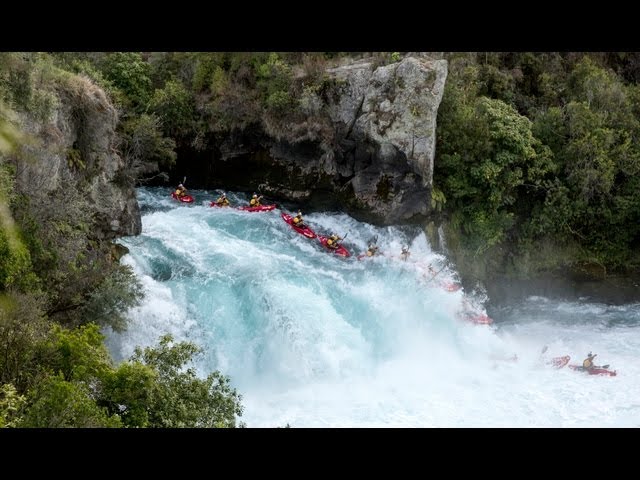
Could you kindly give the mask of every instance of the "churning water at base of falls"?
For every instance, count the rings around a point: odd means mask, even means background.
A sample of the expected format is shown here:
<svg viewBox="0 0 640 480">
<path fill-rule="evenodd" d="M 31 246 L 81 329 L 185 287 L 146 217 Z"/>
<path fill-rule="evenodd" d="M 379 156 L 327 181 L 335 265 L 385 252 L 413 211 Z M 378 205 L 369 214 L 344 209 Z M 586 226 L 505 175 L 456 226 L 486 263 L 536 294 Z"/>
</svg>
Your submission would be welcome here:
<svg viewBox="0 0 640 480">
<path fill-rule="evenodd" d="M 197 199 L 191 206 L 174 201 L 166 189 L 138 189 L 138 197 L 142 210 L 142 235 L 121 240 L 131 251 L 121 261 L 131 266 L 145 286 L 146 296 L 141 306 L 129 311 L 130 324 L 125 334 L 108 333 L 108 344 L 116 359 L 128 358 L 136 346 L 154 345 L 162 334 L 171 333 L 176 340 L 192 340 L 204 349 L 195 366 L 202 376 L 216 369 L 229 376 L 242 397 L 246 426 L 373 427 L 640 427 L 640 305 L 612 306 L 591 303 L 554 301 L 536 296 L 500 309 L 493 326 L 475 325 L 461 320 L 458 313 L 470 304 L 476 312 L 484 313 L 482 292 L 448 291 L 443 287 L 456 281 L 455 272 L 446 266 L 444 257 L 433 252 L 420 229 L 405 227 L 374 227 L 337 212 L 307 212 L 305 220 L 319 235 L 334 232 L 346 237 L 344 244 L 354 255 L 344 260 L 324 250 L 317 239 L 306 239 L 283 221 L 279 213 L 292 211 L 285 206 L 264 214 L 208 206 L 219 192 L 189 191 Z M 566 368 L 551 369 L 540 355 L 542 345 L 549 345 L 545 358 L 571 354 L 571 363 L 580 363 L 590 350 L 598 354 L 597 362 L 618 370 L 618 377 L 592 376 Z M 375 234 L 384 256 L 357 260 Z M 246 194 L 228 194 L 233 205 L 247 204 Z M 398 257 L 403 244 L 410 245 L 411 255 L 405 263 Z M 433 279 L 427 269 L 430 263 L 438 274 Z"/>
</svg>

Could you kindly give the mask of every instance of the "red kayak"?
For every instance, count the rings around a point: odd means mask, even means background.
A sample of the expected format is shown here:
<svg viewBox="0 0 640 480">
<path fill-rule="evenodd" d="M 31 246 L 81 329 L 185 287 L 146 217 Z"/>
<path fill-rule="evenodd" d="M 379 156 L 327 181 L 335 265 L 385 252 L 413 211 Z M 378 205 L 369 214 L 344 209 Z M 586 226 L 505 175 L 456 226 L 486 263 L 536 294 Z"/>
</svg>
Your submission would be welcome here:
<svg viewBox="0 0 640 480">
<path fill-rule="evenodd" d="M 446 283 L 441 283 L 442 286 L 446 291 L 451 292 L 455 292 L 461 289 L 462 287 L 461 285 L 451 282 L 444 282 Z"/>
<path fill-rule="evenodd" d="M 294 230 L 308 238 L 316 238 L 316 233 L 308 227 L 306 226 L 302 228 L 295 226 L 292 221 L 292 216 L 282 212 L 281 216 L 284 221 L 291 226 Z"/>
<path fill-rule="evenodd" d="M 570 369 L 578 371 L 586 372 L 591 375 L 613 376 L 617 376 L 617 371 L 614 370 L 612 371 L 607 368 L 597 367 L 589 369 L 586 369 L 580 365 L 569 365 Z"/>
<path fill-rule="evenodd" d="M 322 245 L 328 250 L 336 254 L 337 255 L 345 257 L 349 257 L 350 253 L 341 244 L 338 248 L 334 249 L 330 247 L 327 246 L 327 243 L 328 237 L 322 236 L 323 235 L 318 235 L 318 237 L 317 237 Z"/>
<path fill-rule="evenodd" d="M 569 362 L 570 358 L 570 356 L 566 355 L 568 356 L 555 357 L 545 363 L 549 364 L 547 365 L 552 365 L 553 367 L 558 369 L 564 367 Z"/>
<path fill-rule="evenodd" d="M 195 200 L 194 199 L 193 197 L 189 195 L 185 195 L 181 197 L 177 196 L 174 191 L 173 193 L 172 191 L 171 196 L 175 199 L 181 201 L 179 202 L 187 203 L 191 203 Z"/>
<path fill-rule="evenodd" d="M 475 324 L 488 325 L 493 323 L 493 319 L 485 314 L 481 314 L 476 312 L 471 312 L 467 311 L 462 313 L 458 315 L 461 319 Z"/>
<path fill-rule="evenodd" d="M 255 207 L 248 206 L 238 207 L 239 210 L 242 210 L 252 212 L 262 212 L 274 210 L 276 208 L 276 204 L 271 204 L 273 205 L 262 205 Z"/>
</svg>

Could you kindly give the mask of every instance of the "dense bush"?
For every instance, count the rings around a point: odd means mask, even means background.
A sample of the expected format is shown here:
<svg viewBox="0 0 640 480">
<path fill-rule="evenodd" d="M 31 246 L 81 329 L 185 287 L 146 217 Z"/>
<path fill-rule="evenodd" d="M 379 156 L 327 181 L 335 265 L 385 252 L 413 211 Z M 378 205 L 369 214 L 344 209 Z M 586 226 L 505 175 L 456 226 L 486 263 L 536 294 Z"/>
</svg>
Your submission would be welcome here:
<svg viewBox="0 0 640 480">
<path fill-rule="evenodd" d="M 639 258 L 632 253 L 639 240 L 640 192 L 636 173 L 640 170 L 639 120 L 637 104 L 638 85 L 628 84 L 608 65 L 619 65 L 619 57 L 596 54 L 571 54 L 494 53 L 490 54 L 455 54 L 450 57 L 450 73 L 438 118 L 437 141 L 434 182 L 447 200 L 446 211 L 461 229 L 465 246 L 479 252 L 492 246 L 503 245 L 513 252 L 528 251 L 533 243 L 551 241 L 572 252 L 566 261 L 595 263 L 605 268 L 634 267 Z"/>
</svg>

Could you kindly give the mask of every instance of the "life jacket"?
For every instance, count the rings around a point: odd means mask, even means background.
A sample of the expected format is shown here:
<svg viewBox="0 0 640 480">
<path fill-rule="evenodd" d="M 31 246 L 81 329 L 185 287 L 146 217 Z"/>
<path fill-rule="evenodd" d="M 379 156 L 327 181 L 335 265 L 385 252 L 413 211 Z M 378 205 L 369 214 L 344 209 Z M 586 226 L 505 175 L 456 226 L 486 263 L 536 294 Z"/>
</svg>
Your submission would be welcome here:
<svg viewBox="0 0 640 480">
<path fill-rule="evenodd" d="M 260 206 L 259 200 L 257 199 L 252 198 L 250 202 L 250 205 L 255 207 L 256 206 Z"/>
<path fill-rule="evenodd" d="M 293 222 L 296 224 L 302 221 L 301 217 L 300 217 L 297 216 L 293 218 Z"/>
<path fill-rule="evenodd" d="M 370 257 L 373 256 L 373 251 L 369 250 L 367 250 L 366 255 Z"/>
<path fill-rule="evenodd" d="M 583 368 L 587 368 L 586 369 L 594 367 L 593 366 L 593 362 L 591 358 L 588 358 L 583 361 Z"/>
<path fill-rule="evenodd" d="M 220 205 L 228 205 L 229 203 L 228 199 L 225 197 L 226 198 L 222 198 L 218 199 L 216 203 Z"/>
</svg>

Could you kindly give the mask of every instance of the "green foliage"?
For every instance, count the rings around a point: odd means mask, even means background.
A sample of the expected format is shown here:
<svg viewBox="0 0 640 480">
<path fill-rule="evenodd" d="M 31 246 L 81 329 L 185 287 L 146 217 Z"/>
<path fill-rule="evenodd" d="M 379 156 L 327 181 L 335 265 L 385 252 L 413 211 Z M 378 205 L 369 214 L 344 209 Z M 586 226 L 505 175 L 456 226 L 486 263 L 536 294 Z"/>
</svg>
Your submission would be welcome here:
<svg viewBox="0 0 640 480">
<path fill-rule="evenodd" d="M 124 94 L 125 105 L 130 104 L 133 109 L 138 112 L 144 109 L 148 103 L 151 96 L 152 86 L 150 76 L 150 67 L 148 63 L 144 61 L 139 53 L 129 52 L 115 52 L 108 55 L 102 65 L 105 78 Z"/>
<path fill-rule="evenodd" d="M 21 411 L 24 419 L 14 422 L 20 427 L 106 427 L 111 426 L 146 427 L 236 427 L 236 416 L 242 415 L 241 398 L 229 385 L 229 379 L 214 371 L 205 379 L 198 378 L 193 369 L 185 367 L 201 349 L 190 343 L 173 344 L 170 336 L 162 337 L 159 347 L 138 348 L 131 359 L 114 368 L 98 326 L 91 324 L 72 329 L 66 329 L 54 324 L 48 336 L 43 334 L 28 336 L 26 326 L 14 322 L 10 336 L 1 328 L 5 323 L 0 322 L 0 353 L 10 358 L 15 368 L 23 370 L 33 369 L 30 382 L 21 381 L 22 389 L 28 391 L 26 403 Z M 21 376 L 13 374 L 1 379 L 0 383 L 10 383 Z M 0 415 L 9 416 L 3 413 L 0 396 Z"/>
<path fill-rule="evenodd" d="M 502 100 L 507 103 L 513 102 L 515 98 L 515 78 L 507 72 L 504 72 L 495 66 L 490 64 L 486 64 L 481 67 L 480 73 L 482 80 L 480 87 L 480 94 L 488 97 Z"/>
<path fill-rule="evenodd" d="M 291 108 L 294 103 L 292 97 L 288 91 L 275 91 L 268 96 L 265 102 L 265 106 L 269 112 L 279 115 L 283 115 Z"/>
<path fill-rule="evenodd" d="M 7 105 L 17 110 L 29 112 L 32 118 L 42 122 L 47 121 L 58 103 L 58 99 L 55 90 L 55 81 L 66 73 L 54 66 L 49 56 L 45 54 L 31 53 L 26 54 L 20 53 L 7 53 L 0 63 L 4 63 L 8 68 L 0 70 L 0 93 Z"/>
<path fill-rule="evenodd" d="M 220 66 L 216 66 L 211 75 L 211 79 L 210 88 L 212 94 L 216 96 L 223 95 L 229 87 L 229 80 L 228 76 L 224 70 Z"/>
<path fill-rule="evenodd" d="M 67 428 L 71 427 L 90 428 L 121 427 L 121 422 L 118 416 L 109 416 L 105 408 L 99 407 L 93 397 L 90 386 L 84 383 L 67 381 L 61 375 L 48 378 L 42 382 L 30 393 L 29 404 L 23 419 L 17 426 L 29 428 Z"/>
<path fill-rule="evenodd" d="M 12 222 L 10 225 L 0 230 L 0 291 L 12 286 L 22 287 L 35 283 L 36 280 L 31 273 L 31 258 L 28 250 L 19 239 Z M 2 224 L 9 223 L 3 220 Z"/>
<path fill-rule="evenodd" d="M 442 143 L 436 176 L 441 179 L 444 197 L 451 199 L 455 209 L 460 211 L 468 243 L 475 249 L 484 249 L 502 242 L 515 223 L 515 203 L 527 201 L 526 190 L 522 188 L 526 184 L 537 185 L 551 169 L 550 154 L 533 135 L 531 122 L 506 103 L 479 96 L 470 104 L 465 93 L 458 91 L 451 95 L 439 118 L 441 124 L 440 139 Z"/>
<path fill-rule="evenodd" d="M 434 186 L 432 187 L 431 194 L 431 208 L 437 212 L 441 212 L 443 207 L 446 202 L 446 197 L 443 192 Z"/>
<path fill-rule="evenodd" d="M 70 330 L 54 324 L 52 330 L 52 337 L 42 345 L 42 355 L 48 367 L 55 375 L 60 375 L 65 381 L 79 381 L 90 382 L 94 379 L 101 379 L 105 377 L 112 367 L 108 352 L 103 342 L 104 338 L 96 324 L 89 324 Z"/>
<path fill-rule="evenodd" d="M 0 100 L 0 154 L 7 154 L 14 150 L 22 138 L 23 136 L 15 124 L 15 113 L 5 107 Z"/>
<path fill-rule="evenodd" d="M 19 184 L 19 195 L 14 190 L 14 172 L 5 158 L 18 153 L 13 148 L 28 141 L 17 128 L 17 117 L 5 104 L 18 111 L 28 120 L 46 123 L 59 98 L 66 102 L 83 101 L 77 120 L 93 108 L 104 108 L 104 102 L 92 103 L 85 93 L 103 94 L 91 81 L 101 84 L 120 105 L 120 148 L 126 163 L 115 180 L 131 186 L 140 176 L 170 167 L 176 159 L 174 139 L 162 136 L 161 121 L 169 136 L 184 137 L 203 127 L 196 114 L 193 90 L 184 87 L 196 79 L 218 104 L 208 112 L 234 105 L 231 121 L 255 121 L 258 110 L 254 60 L 266 61 L 266 55 L 241 54 L 242 61 L 230 62 L 229 54 L 154 54 L 116 53 L 0 54 L 0 426 L 43 427 L 158 427 L 175 426 L 234 427 L 242 411 L 239 395 L 230 387 L 228 379 L 216 371 L 202 380 L 187 365 L 199 350 L 192 344 L 171 345 L 170 336 L 159 347 L 136 351 L 138 357 L 114 367 L 99 329 L 103 325 L 119 331 L 125 329 L 125 313 L 142 299 L 142 287 L 129 268 L 112 261 L 108 242 L 94 234 L 94 225 L 102 220 L 87 201 L 83 183 L 95 173 L 84 171 L 78 182 L 66 182 L 63 189 L 48 191 L 37 189 L 38 179 Z M 84 160 L 94 141 L 87 136 L 62 153 L 72 169 L 86 170 Z M 196 70 L 195 60 L 210 58 L 210 62 Z M 158 87 L 152 95 L 151 77 Z M 247 88 L 234 88 L 238 81 Z"/>
<path fill-rule="evenodd" d="M 14 198 L 13 187 L 13 170 L 0 158 L 0 292 L 10 287 L 25 288 L 35 288 L 37 280 L 32 271 L 31 255 L 21 237 L 21 231 L 15 222 L 9 207 L 10 202 Z"/>
<path fill-rule="evenodd" d="M 162 122 L 163 129 L 169 136 L 178 136 L 186 134 L 192 125 L 194 114 L 194 109 L 193 98 L 191 94 L 183 85 L 180 81 L 170 80 L 165 85 L 163 89 L 156 89 L 149 105 L 149 109 L 153 112 L 158 115 Z"/>
<path fill-rule="evenodd" d="M 225 73 L 224 66 L 225 54 L 221 52 L 198 53 L 195 62 L 195 71 L 194 71 L 192 87 L 195 92 L 200 92 L 209 87 L 211 88 L 212 92 L 215 92 L 214 84 L 216 83 L 215 77 L 218 76 L 218 77 L 222 76 L 220 72 Z"/>
<path fill-rule="evenodd" d="M 50 328 L 44 317 L 42 297 L 36 294 L 26 294 L 13 291 L 9 293 L 0 295 L 0 383 L 11 383 L 22 393 L 35 381 L 41 370 L 41 366 L 38 357 L 39 345 L 49 337 Z"/>
<path fill-rule="evenodd" d="M 88 295 L 86 300 L 80 311 L 80 315 L 102 325 L 108 326 L 117 332 L 123 332 L 126 328 L 126 320 L 125 313 L 131 308 L 140 304 L 144 294 L 142 285 L 129 266 L 121 265 L 116 265 Z"/>
<path fill-rule="evenodd" d="M 77 149 L 73 148 L 69 148 L 66 155 L 69 168 L 74 169 L 85 169 L 86 165 L 82 159 L 82 153 Z"/>
<path fill-rule="evenodd" d="M 157 383 L 158 373 L 152 368 L 137 362 L 123 362 L 118 368 L 105 378 L 103 389 L 103 403 L 108 406 L 109 411 L 116 413 L 120 416 L 124 427 L 149 427 L 149 413 L 152 403 L 153 393 Z"/>
<path fill-rule="evenodd" d="M 127 164 L 127 168 L 123 173 L 132 183 L 136 179 L 142 178 L 146 175 L 161 170 L 169 170 L 175 163 L 176 157 L 174 140 L 163 135 L 161 130 L 160 119 L 154 115 L 143 114 L 124 121 L 121 126 L 121 153 Z"/>
<path fill-rule="evenodd" d="M 400 52 L 392 52 L 390 55 L 390 60 L 392 63 L 397 62 L 399 62 L 402 58 Z"/>
<path fill-rule="evenodd" d="M 60 309 L 72 314 L 71 305 L 80 305 L 84 292 L 92 288 L 105 271 L 104 266 L 93 256 L 89 246 L 88 234 L 92 219 L 92 212 L 83 195 L 74 188 L 69 188 L 51 192 L 35 191 L 30 194 L 31 201 L 23 200 L 14 211 L 16 220 L 23 228 L 25 242 L 31 252 L 34 271 L 42 281 L 43 287 L 49 294 L 51 304 L 49 312 Z"/>
<path fill-rule="evenodd" d="M 258 64 L 256 71 L 257 87 L 262 93 L 263 102 L 267 110 L 267 112 L 276 116 L 281 116 L 295 105 L 292 95 L 293 80 L 291 74 L 291 67 L 275 53 L 273 52 L 269 54 L 266 62 Z"/>
<path fill-rule="evenodd" d="M 563 166 L 563 175 L 551 186 L 544 206 L 537 221 L 537 226 L 555 224 L 558 235 L 567 242 L 577 242 L 583 246 L 580 260 L 600 263 L 615 267 L 623 265 L 630 257 L 630 247 L 640 234 L 638 225 L 640 198 L 636 176 L 640 169 L 640 147 L 637 140 L 640 128 L 633 101 L 634 89 L 626 87 L 613 73 L 598 66 L 588 57 L 578 62 L 568 78 L 569 101 L 561 109 L 557 108 L 537 119 L 542 138 L 550 139 L 548 143 Z"/>
<path fill-rule="evenodd" d="M 40 278 L 43 289 L 48 293 L 47 313 L 60 322 L 69 325 L 80 325 L 91 321 L 118 329 L 124 327 L 123 312 L 117 313 L 118 308 L 128 308 L 135 305 L 141 292 L 140 286 L 128 269 L 110 260 L 110 248 L 108 243 L 91 238 L 94 220 L 90 205 L 83 194 L 74 188 L 68 188 L 47 193 L 38 191 L 31 194 L 31 202 L 21 202 L 16 218 L 25 229 L 25 242 L 32 256 L 34 273 Z"/>
<path fill-rule="evenodd" d="M 450 201 L 446 207 L 466 233 L 465 243 L 476 251 L 490 245 L 503 245 L 508 238 L 512 251 L 525 255 L 545 237 L 564 252 L 558 262 L 587 262 L 613 268 L 624 267 L 632 258 L 631 253 L 640 239 L 640 195 L 638 175 L 640 171 L 640 110 L 637 106 L 640 94 L 637 84 L 626 85 L 612 68 L 623 69 L 627 76 L 638 66 L 637 59 L 626 60 L 618 54 L 524 53 L 481 53 L 451 55 L 449 76 L 438 118 L 438 147 L 434 178 Z M 511 108 L 529 115 L 533 122 L 532 126 L 495 101 L 482 100 L 482 95 L 502 100 Z"/>
<path fill-rule="evenodd" d="M 201 349 L 190 342 L 173 343 L 172 335 L 166 335 L 161 338 L 158 348 L 137 348 L 131 360 L 148 366 L 158 373 L 157 382 L 151 393 L 150 404 L 148 410 L 149 426 L 166 428 L 185 427 L 227 428 L 236 426 L 236 416 L 242 415 L 241 397 L 229 384 L 229 379 L 218 372 L 213 372 L 205 379 L 198 379 L 193 368 L 184 368 Z"/>
<path fill-rule="evenodd" d="M 7 428 L 14 427 L 19 424 L 22 418 L 20 414 L 20 411 L 25 402 L 25 397 L 18 394 L 16 388 L 11 384 L 2 384 L 0 387 L 0 428 Z"/>
</svg>

